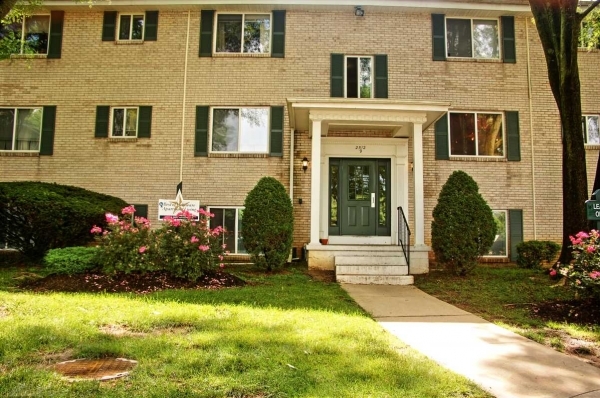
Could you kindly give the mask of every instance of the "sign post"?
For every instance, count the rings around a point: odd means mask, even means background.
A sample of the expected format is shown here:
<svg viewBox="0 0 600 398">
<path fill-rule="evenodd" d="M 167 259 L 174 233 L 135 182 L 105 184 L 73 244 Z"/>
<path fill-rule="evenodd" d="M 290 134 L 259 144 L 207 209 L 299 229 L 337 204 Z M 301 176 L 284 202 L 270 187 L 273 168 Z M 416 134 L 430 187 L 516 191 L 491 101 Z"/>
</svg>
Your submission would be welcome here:
<svg viewBox="0 0 600 398">
<path fill-rule="evenodd" d="M 600 230 L 600 190 L 596 190 L 592 195 L 592 200 L 588 200 L 585 202 L 586 208 L 587 219 L 593 221 L 597 221 L 597 229 Z"/>
<path fill-rule="evenodd" d="M 192 214 L 193 220 L 197 221 L 199 220 L 200 200 L 184 200 L 182 193 L 182 183 L 179 183 L 177 190 L 177 194 L 175 200 L 159 199 L 158 206 L 158 216 L 159 220 L 162 220 L 166 217 L 171 217 L 177 219 L 185 219 L 185 217 L 179 214 L 186 211 Z"/>
</svg>

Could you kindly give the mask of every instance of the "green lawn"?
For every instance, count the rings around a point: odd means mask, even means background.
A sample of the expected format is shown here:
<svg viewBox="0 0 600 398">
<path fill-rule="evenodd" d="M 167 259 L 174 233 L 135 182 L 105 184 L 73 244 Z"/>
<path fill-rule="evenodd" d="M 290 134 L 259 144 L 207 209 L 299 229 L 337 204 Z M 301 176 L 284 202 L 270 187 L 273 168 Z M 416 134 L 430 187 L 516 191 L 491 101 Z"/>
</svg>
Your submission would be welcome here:
<svg viewBox="0 0 600 398">
<path fill-rule="evenodd" d="M 488 397 L 486 393 L 465 379 L 442 368 L 389 335 L 358 307 L 337 284 L 314 281 L 306 275 L 303 268 L 295 267 L 285 272 L 267 276 L 245 272 L 245 268 L 237 268 L 237 274 L 252 282 L 247 287 L 221 290 L 169 291 L 146 295 L 110 294 L 38 294 L 15 290 L 13 277 L 24 269 L 0 268 L 0 396 L 71 397 L 334 397 Z M 139 363 L 129 377 L 109 382 L 66 382 L 53 371 L 52 365 L 65 359 L 112 357 L 134 358 Z"/>
<path fill-rule="evenodd" d="M 442 271 L 434 271 L 427 275 L 421 275 L 415 278 L 415 285 L 424 291 L 442 300 L 455 305 L 534 340 L 563 351 L 570 345 L 576 344 L 600 351 L 600 325 L 588 326 L 575 323 L 544 321 L 533 316 L 530 310 L 531 304 L 557 300 L 570 300 L 575 297 L 572 289 L 558 284 L 556 280 L 550 280 L 547 274 L 540 270 L 522 269 L 507 265 L 500 267 L 479 266 L 473 273 L 465 277 L 456 277 Z"/>
</svg>

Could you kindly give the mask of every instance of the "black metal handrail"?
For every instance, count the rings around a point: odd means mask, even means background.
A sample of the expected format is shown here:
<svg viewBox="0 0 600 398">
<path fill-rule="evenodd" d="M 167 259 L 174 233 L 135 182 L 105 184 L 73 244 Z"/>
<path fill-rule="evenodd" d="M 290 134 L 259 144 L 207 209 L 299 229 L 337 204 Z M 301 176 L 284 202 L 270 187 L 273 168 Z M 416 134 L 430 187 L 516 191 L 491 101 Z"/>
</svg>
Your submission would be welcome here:
<svg viewBox="0 0 600 398">
<path fill-rule="evenodd" d="M 398 207 L 398 242 L 401 247 L 403 251 L 404 256 L 406 260 L 408 269 L 408 274 L 410 274 L 410 240 L 411 232 L 404 212 L 402 207 Z"/>
</svg>

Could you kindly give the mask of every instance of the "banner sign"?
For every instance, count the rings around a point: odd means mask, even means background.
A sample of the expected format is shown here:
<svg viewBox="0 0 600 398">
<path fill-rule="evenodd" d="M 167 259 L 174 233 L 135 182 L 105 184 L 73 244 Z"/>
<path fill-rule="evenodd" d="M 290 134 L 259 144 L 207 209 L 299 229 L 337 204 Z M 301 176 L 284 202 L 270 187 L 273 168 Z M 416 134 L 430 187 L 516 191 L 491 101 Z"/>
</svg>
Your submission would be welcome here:
<svg viewBox="0 0 600 398">
<path fill-rule="evenodd" d="M 182 215 L 177 216 L 177 214 L 182 212 L 187 211 L 193 215 L 193 220 L 197 221 L 199 220 L 200 200 L 184 200 L 180 189 L 178 191 L 175 200 L 159 199 L 158 206 L 158 214 L 159 220 L 163 220 L 167 216 L 177 219 L 184 219 L 186 218 Z"/>
</svg>

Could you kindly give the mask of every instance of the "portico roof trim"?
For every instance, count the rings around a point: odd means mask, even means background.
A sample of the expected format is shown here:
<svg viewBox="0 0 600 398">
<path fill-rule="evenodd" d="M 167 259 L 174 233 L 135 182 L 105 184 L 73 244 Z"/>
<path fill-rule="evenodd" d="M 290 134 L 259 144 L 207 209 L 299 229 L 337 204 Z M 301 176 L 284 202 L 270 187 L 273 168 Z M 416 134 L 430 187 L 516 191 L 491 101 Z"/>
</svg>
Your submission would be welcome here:
<svg viewBox="0 0 600 398">
<path fill-rule="evenodd" d="M 324 99 L 308 98 L 288 98 L 287 103 L 290 127 L 299 131 L 310 131 L 311 120 L 319 120 L 328 125 L 344 125 L 351 129 L 369 129 L 369 126 L 376 127 L 383 126 L 398 131 L 403 125 L 415 123 L 422 124 L 423 131 L 435 122 L 449 110 L 451 104 L 447 102 L 421 101 L 378 99 L 350 99 L 328 98 Z M 404 136 L 408 136 L 408 131 L 413 129 L 404 129 Z M 324 136 L 328 133 L 323 130 Z"/>
</svg>

